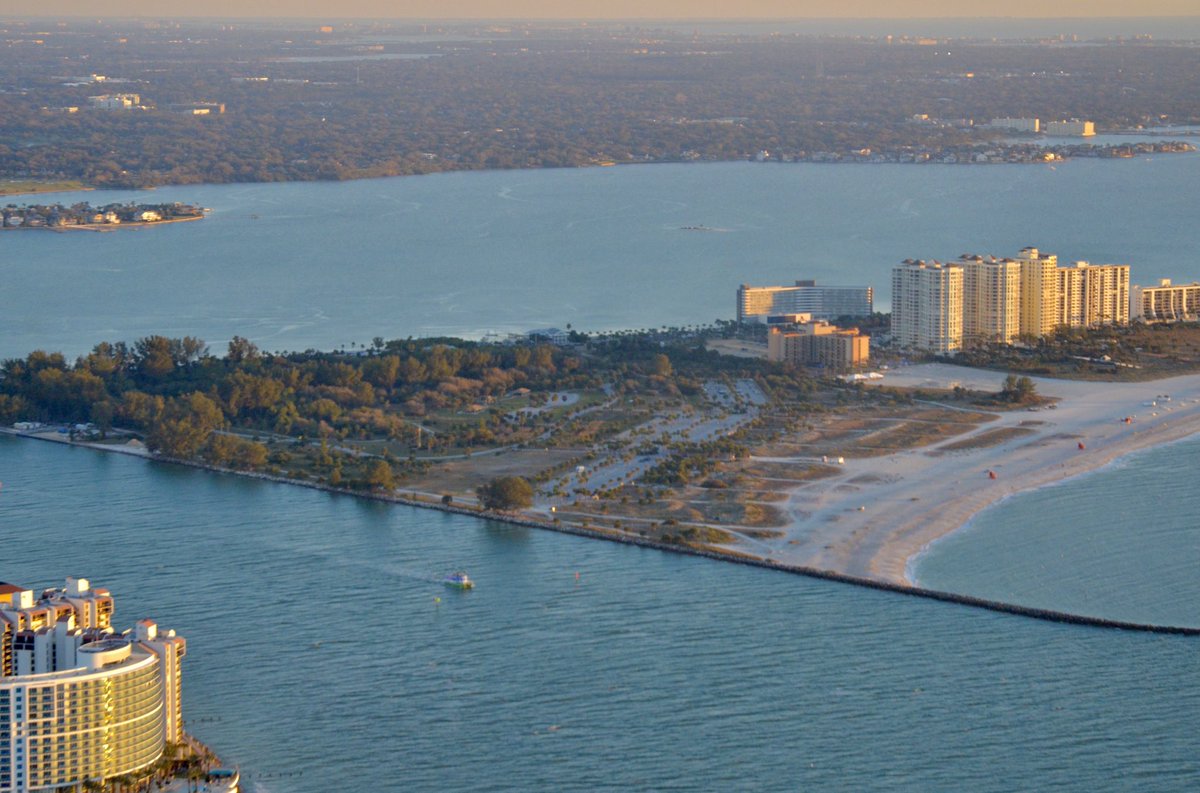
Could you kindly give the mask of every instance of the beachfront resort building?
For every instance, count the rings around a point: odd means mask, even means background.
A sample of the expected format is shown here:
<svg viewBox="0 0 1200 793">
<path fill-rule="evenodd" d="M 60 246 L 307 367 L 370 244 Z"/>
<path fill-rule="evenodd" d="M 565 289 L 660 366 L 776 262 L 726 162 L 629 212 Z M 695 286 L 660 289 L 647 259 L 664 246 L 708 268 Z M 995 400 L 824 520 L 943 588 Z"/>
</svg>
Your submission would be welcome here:
<svg viewBox="0 0 1200 793">
<path fill-rule="evenodd" d="M 1059 324 L 1057 300 L 1058 280 L 1057 272 L 1058 262 L 1056 254 L 1042 254 L 1036 247 L 1024 247 L 1014 259 L 1020 264 L 1021 294 L 1019 327 L 1022 335 L 1039 338 L 1053 333 Z"/>
<path fill-rule="evenodd" d="M 963 348 L 963 284 L 964 272 L 961 264 L 908 260 L 892 269 L 892 305 L 891 330 L 893 341 L 901 347 L 924 350 L 942 354 L 955 354 Z"/>
<path fill-rule="evenodd" d="M 963 269 L 963 306 L 962 315 L 964 344 L 968 346 L 984 343 L 1012 343 L 1020 333 L 1021 266 L 1016 260 L 965 254 L 956 263 Z"/>
<path fill-rule="evenodd" d="M 1058 271 L 1058 303 L 1060 307 L 1058 318 L 1058 326 L 1092 328 L 1107 325 L 1127 325 L 1129 321 L 1130 269 L 1128 265 L 1094 265 L 1081 260 L 1068 267 L 1061 267 Z"/>
<path fill-rule="evenodd" d="M 860 333 L 857 328 L 839 328 L 825 321 L 809 319 L 787 327 L 772 327 L 768 334 L 768 360 L 776 362 L 786 362 L 805 367 L 841 372 L 864 366 L 869 362 L 869 337 Z"/>
<path fill-rule="evenodd" d="M 893 339 L 902 346 L 944 353 L 984 343 L 1012 343 L 1020 337 L 1042 338 L 1063 327 L 1093 328 L 1108 325 L 1127 325 L 1130 318 L 1130 266 L 1110 264 L 1097 265 L 1082 261 L 1060 267 L 1056 256 L 1026 246 L 1014 259 L 965 254 L 949 264 L 908 260 L 893 270 Z M 961 272 L 962 298 L 956 306 L 942 301 L 951 292 L 938 290 L 938 269 L 953 268 Z M 951 331 L 960 322 L 962 331 L 959 347 L 939 333 Z"/>
<path fill-rule="evenodd" d="M 38 598 L 30 588 L 0 582 L 0 793 L 31 793 L 48 790 L 81 790 L 88 784 L 150 769 L 162 755 L 166 744 L 183 742 L 180 690 L 180 662 L 186 653 L 186 641 L 171 631 L 161 633 L 154 621 L 142 620 L 130 631 L 119 633 L 112 628 L 113 600 L 107 589 L 93 588 L 86 579 L 67 579 L 65 588 L 44 590 Z"/>
<path fill-rule="evenodd" d="M 831 319 L 841 316 L 870 316 L 873 312 L 873 288 L 864 286 L 818 286 L 814 280 L 797 280 L 794 286 L 770 286 L 756 287 L 744 284 L 739 287 L 737 294 L 737 318 L 739 322 L 767 322 L 770 316 L 796 314 L 808 314 L 817 319 Z"/>
<path fill-rule="evenodd" d="M 1200 282 L 1183 285 L 1172 285 L 1171 279 L 1162 279 L 1158 286 L 1145 287 L 1133 286 L 1130 293 L 1130 314 L 1132 320 L 1146 322 L 1161 322 L 1194 321 L 1200 318 Z"/>
</svg>

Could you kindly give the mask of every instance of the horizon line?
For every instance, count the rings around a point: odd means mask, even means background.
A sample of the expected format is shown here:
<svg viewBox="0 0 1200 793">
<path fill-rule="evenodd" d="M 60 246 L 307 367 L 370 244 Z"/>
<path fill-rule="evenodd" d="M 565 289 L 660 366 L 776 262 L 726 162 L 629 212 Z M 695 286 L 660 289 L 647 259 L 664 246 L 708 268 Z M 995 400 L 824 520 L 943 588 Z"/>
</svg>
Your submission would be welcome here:
<svg viewBox="0 0 1200 793">
<path fill-rule="evenodd" d="M 647 22 L 812 22 L 843 21 L 1013 21 L 1018 20 L 1041 21 L 1075 21 L 1165 19 L 1200 19 L 1200 14 L 1135 14 L 1076 16 L 1044 15 L 888 16 L 847 15 L 843 16 L 780 16 L 774 15 L 752 16 L 508 16 L 504 17 L 470 16 L 341 16 L 325 14 L 296 14 L 265 16 L 233 14 L 170 15 L 142 13 L 123 13 L 109 16 L 100 14 L 71 11 L 50 14 L 0 14 L 0 20 L 45 20 L 65 18 L 94 19 L 98 21 L 125 19 L 160 19 L 169 20 L 210 19 L 228 17 L 269 21 L 324 19 L 352 21 L 467 22 L 619 22 L 630 21 Z"/>
</svg>

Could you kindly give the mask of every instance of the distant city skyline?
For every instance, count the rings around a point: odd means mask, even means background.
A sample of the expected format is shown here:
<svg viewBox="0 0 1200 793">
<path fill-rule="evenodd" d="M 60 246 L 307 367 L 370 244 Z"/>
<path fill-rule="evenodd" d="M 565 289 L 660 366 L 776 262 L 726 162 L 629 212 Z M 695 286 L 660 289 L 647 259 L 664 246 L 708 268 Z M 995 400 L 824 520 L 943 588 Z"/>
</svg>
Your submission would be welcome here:
<svg viewBox="0 0 1200 793">
<path fill-rule="evenodd" d="M 1013 0 L 1001 6 L 976 0 L 912 0 L 901 9 L 886 0 L 848 0 L 839 4 L 820 0 L 749 0 L 740 4 L 722 0 L 612 0 L 602 3 L 566 3 L 547 0 L 455 0 L 449 3 L 432 0 L 407 0 L 398 4 L 384 0 L 347 0 L 337 3 L 323 3 L 310 0 L 210 0 L 185 6 L 168 7 L 139 0 L 111 0 L 101 8 L 84 0 L 51 0 L 29 11 L 35 16 L 138 17 L 260 17 L 348 19 L 353 18 L 438 19 L 789 19 L 860 18 L 864 19 L 975 18 L 1081 18 L 1179 16 L 1200 16 L 1194 0 L 1149 0 L 1130 14 L 1131 6 L 1122 0 Z"/>
</svg>

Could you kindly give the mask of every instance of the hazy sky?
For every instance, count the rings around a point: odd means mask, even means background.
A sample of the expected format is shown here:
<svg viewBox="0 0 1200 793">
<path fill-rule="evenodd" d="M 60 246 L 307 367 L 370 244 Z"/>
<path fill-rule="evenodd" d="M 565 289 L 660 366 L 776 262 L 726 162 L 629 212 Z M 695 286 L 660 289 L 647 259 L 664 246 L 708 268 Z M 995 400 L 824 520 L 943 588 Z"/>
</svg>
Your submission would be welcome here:
<svg viewBox="0 0 1200 793">
<path fill-rule="evenodd" d="M 1008 0 L 1000 4 L 992 0 L 742 0 L 506 0 L 274 0 L 197 0 L 179 5 L 143 0 L 47 0 L 24 8 L 23 12 L 37 15 L 183 17 L 205 16 L 300 17 L 340 19 L 357 17 L 446 19 L 451 18 L 740 18 L 756 17 L 799 18 L 862 17 L 885 18 L 935 17 L 1083 17 L 1110 16 L 1200 16 L 1200 3 L 1195 0 L 1144 0 L 1133 5 L 1127 0 Z M 0 0 L 0 7 L 8 6 L 7 0 Z"/>
</svg>

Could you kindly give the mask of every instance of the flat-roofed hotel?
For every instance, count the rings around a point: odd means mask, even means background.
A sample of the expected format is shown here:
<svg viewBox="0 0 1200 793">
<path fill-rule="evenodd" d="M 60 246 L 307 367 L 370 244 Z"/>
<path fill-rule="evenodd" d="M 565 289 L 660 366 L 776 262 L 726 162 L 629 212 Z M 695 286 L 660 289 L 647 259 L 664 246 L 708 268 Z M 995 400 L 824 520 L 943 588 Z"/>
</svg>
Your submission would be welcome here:
<svg viewBox="0 0 1200 793">
<path fill-rule="evenodd" d="M 759 287 L 742 284 L 737 291 L 737 318 L 739 322 L 766 322 L 770 316 L 779 315 L 807 314 L 816 319 L 831 319 L 841 316 L 870 316 L 873 312 L 873 288 L 865 286 L 818 286 L 814 280 L 797 280 L 793 286 L 763 286 Z"/>
<path fill-rule="evenodd" d="M 1145 322 L 1195 321 L 1200 318 L 1200 283 L 1173 285 L 1170 279 L 1162 279 L 1158 286 L 1132 287 L 1130 295 L 1130 312 L 1133 319 Z"/>
<path fill-rule="evenodd" d="M 66 588 L 45 590 L 36 600 L 32 589 L 0 583 L 0 637 L 3 667 L 0 676 L 0 793 L 37 793 L 41 791 L 82 790 L 85 784 L 140 771 L 156 764 L 167 743 L 180 743 L 183 737 L 180 703 L 180 661 L 186 653 L 186 642 L 171 631 L 161 635 L 155 622 L 143 620 L 127 633 L 117 633 L 111 628 L 112 599 L 106 589 L 92 589 L 86 579 L 67 579 Z"/>
</svg>

